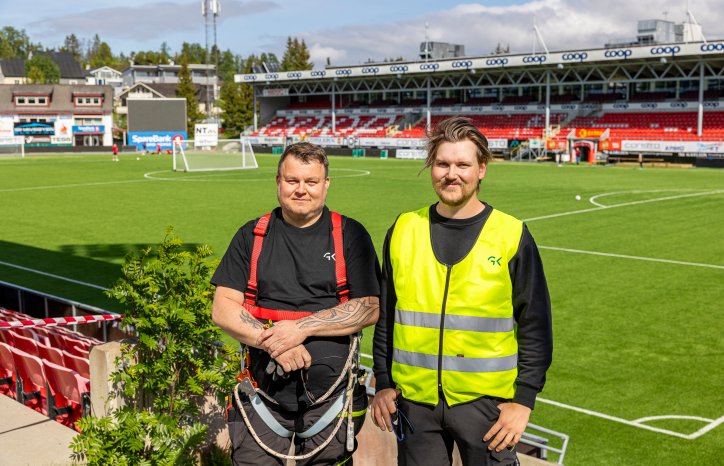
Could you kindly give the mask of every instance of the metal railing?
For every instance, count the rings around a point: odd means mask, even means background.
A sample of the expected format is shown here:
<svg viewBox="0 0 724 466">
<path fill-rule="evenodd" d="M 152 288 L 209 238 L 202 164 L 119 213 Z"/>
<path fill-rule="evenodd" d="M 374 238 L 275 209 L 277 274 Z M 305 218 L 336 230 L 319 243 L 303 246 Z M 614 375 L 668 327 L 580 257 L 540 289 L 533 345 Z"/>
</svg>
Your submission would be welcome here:
<svg viewBox="0 0 724 466">
<path fill-rule="evenodd" d="M 0 280 L 0 287 L 4 287 L 13 290 L 17 292 L 17 310 L 21 312 L 27 313 L 26 298 L 25 294 L 30 294 L 43 299 L 44 317 L 46 318 L 50 317 L 49 312 L 49 304 L 54 303 L 64 305 L 69 307 L 73 317 L 78 317 L 78 311 L 94 314 L 108 315 L 117 313 L 93 306 L 64 298 L 8 282 Z M 108 341 L 108 321 L 99 322 L 102 328 L 104 342 Z M 76 328 L 78 324 L 69 324 Z M 32 311 L 38 311 L 35 307 Z"/>
</svg>

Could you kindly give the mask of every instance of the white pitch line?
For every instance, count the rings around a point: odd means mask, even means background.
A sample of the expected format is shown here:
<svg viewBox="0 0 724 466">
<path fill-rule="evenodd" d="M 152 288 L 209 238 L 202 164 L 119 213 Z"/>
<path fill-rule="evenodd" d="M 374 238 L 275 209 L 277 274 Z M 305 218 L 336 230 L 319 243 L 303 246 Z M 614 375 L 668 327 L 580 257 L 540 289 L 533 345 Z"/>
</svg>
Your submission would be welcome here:
<svg viewBox="0 0 724 466">
<path fill-rule="evenodd" d="M 54 185 L 38 186 L 19 188 L 14 188 L 0 189 L 0 192 L 18 192 L 39 190 L 52 189 L 57 189 L 77 187 L 100 186 L 107 185 L 146 182 L 151 181 L 147 179 L 138 179 L 136 180 L 110 181 L 108 182 L 79 183 L 60 185 Z"/>
<path fill-rule="evenodd" d="M 99 290 L 106 291 L 107 288 L 97 285 L 90 283 L 72 279 L 65 277 L 22 266 L 2 261 L 0 261 L 0 265 L 2 265 L 21 270 L 26 271 L 40 275 L 49 277 L 68 282 L 94 288 Z"/>
<path fill-rule="evenodd" d="M 602 413 L 546 399 L 541 397 L 536 397 L 538 401 L 555 406 L 612 421 L 621 423 L 635 427 L 685 439 L 690 440 L 695 439 L 717 427 L 724 422 L 724 416 L 716 420 L 691 416 L 670 415 L 666 416 L 654 416 L 642 418 L 633 421 Z M 669 419 L 683 419 L 698 420 L 704 422 L 709 422 L 706 426 L 691 434 L 683 434 L 679 432 L 669 430 L 650 426 L 642 423 L 649 420 Z M 360 353 L 361 358 L 372 359 L 372 355 Z"/>
<path fill-rule="evenodd" d="M 657 262 L 681 265 L 702 267 L 718 269 L 724 270 L 724 265 L 720 265 L 700 263 L 663 259 L 629 255 L 591 251 L 581 250 L 540 245 L 538 248 L 552 250 L 575 253 L 601 256 L 608 257 L 612 257 L 645 261 Z"/>
<path fill-rule="evenodd" d="M 695 439 L 703 435 L 717 427 L 723 423 L 724 423 L 724 416 L 721 417 L 693 433 L 688 436 L 692 439 Z"/>
<path fill-rule="evenodd" d="M 690 197 L 711 195 L 724 193 L 724 190 L 715 190 L 705 192 L 685 194 L 655 198 L 616 204 L 606 206 L 598 203 L 598 207 L 558 213 L 542 216 L 523 219 L 524 222 L 528 222 L 577 214 L 604 210 L 621 207 L 644 204 Z M 591 198 L 592 199 L 601 195 L 599 195 Z"/>
<path fill-rule="evenodd" d="M 698 431 L 693 434 L 684 434 L 666 429 L 659 428 L 639 423 L 618 417 L 562 403 L 538 397 L 537 400 L 544 403 L 570 410 L 612 421 L 638 428 L 690 440 L 694 439 L 693 435 L 697 435 Z M 710 427 L 711 423 L 708 427 L 710 430 L 717 426 Z"/>
<path fill-rule="evenodd" d="M 675 419 L 680 420 L 693 420 L 708 423 L 714 422 L 714 420 L 709 418 L 705 418 L 697 416 L 679 415 L 659 415 L 655 416 L 649 416 L 633 420 L 633 422 L 640 423 L 659 420 Z"/>
<path fill-rule="evenodd" d="M 151 180 L 188 182 L 229 182 L 233 183 L 244 182 L 266 182 L 273 181 L 273 177 L 255 178 L 238 178 L 238 171 L 228 171 L 221 173 L 207 173 L 189 176 L 182 176 L 170 177 L 158 176 L 158 174 L 169 173 L 173 173 L 173 170 L 159 170 L 145 173 L 144 177 Z M 335 179 L 359 177 L 371 175 L 371 172 L 367 170 L 343 168 L 330 169 L 329 177 L 333 180 Z M 263 172 L 276 173 L 277 169 L 272 167 L 268 167 L 252 173 L 256 175 Z M 220 177 L 228 177 L 236 175 L 236 179 L 225 179 L 219 180 Z M 335 172 L 354 172 L 350 174 L 338 174 Z"/>
</svg>

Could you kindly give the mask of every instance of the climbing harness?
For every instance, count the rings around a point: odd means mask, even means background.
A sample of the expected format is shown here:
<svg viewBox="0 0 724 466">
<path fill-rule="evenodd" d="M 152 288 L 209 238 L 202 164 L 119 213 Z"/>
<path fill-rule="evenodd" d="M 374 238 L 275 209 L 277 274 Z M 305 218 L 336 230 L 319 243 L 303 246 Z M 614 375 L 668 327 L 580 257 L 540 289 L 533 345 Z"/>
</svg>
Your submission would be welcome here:
<svg viewBox="0 0 724 466">
<path fill-rule="evenodd" d="M 282 459 L 300 461 L 314 456 L 327 446 L 337 434 L 346 416 L 348 421 L 347 427 L 346 450 L 352 452 L 354 448 L 353 402 L 359 364 L 359 334 L 350 335 L 349 354 L 342 370 L 332 386 L 321 396 L 312 402 L 311 407 L 319 405 L 327 401 L 347 376 L 347 386 L 343 392 L 315 423 L 303 432 L 296 432 L 286 429 L 276 420 L 265 403 L 279 404 L 261 389 L 251 375 L 249 350 L 244 346 L 242 350 L 242 367 L 233 394 L 234 400 L 250 433 L 259 446 L 269 454 Z M 250 272 L 243 306 L 252 316 L 263 321 L 268 321 L 267 328 L 273 326 L 273 321 L 298 319 L 311 315 L 311 312 L 267 309 L 257 305 L 258 290 L 257 273 L 258 262 L 264 239 L 267 234 L 271 214 L 266 214 L 260 218 L 254 229 L 254 241 L 250 263 Z M 326 439 L 313 450 L 303 455 L 289 455 L 275 451 L 263 442 L 252 426 L 245 408 L 239 397 L 240 391 L 246 395 L 250 404 L 262 421 L 274 432 L 281 437 L 290 438 L 294 436 L 304 439 L 317 435 L 337 418 L 334 428 Z M 330 211 L 332 219 L 332 233 L 334 245 L 335 269 L 337 300 L 341 303 L 349 301 L 349 289 L 347 285 L 346 264 L 344 256 L 342 232 L 342 219 L 340 213 Z M 271 360 L 266 372 L 274 377 L 288 375 L 278 373 L 279 367 Z"/>
</svg>

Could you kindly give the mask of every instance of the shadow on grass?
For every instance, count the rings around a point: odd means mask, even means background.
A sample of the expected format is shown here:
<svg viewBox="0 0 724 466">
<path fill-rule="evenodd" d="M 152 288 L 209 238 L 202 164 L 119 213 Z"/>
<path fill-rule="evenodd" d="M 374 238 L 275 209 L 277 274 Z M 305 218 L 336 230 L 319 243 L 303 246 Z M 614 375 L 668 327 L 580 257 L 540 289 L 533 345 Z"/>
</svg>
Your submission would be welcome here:
<svg viewBox="0 0 724 466">
<path fill-rule="evenodd" d="M 113 311 L 121 312 L 121 305 L 106 296 L 103 289 L 108 288 L 120 277 L 123 260 L 128 254 L 137 254 L 149 244 L 122 244 L 63 245 L 56 251 L 0 240 L 0 280 L 54 296 Z M 6 295 L 0 297 L 0 306 L 16 307 L 18 303 L 9 301 Z M 194 250 L 199 245 L 191 243 L 181 246 L 186 250 Z"/>
<path fill-rule="evenodd" d="M 148 244 L 134 243 L 136 244 L 126 243 L 118 244 L 91 244 L 63 245 L 59 247 L 60 253 L 66 254 L 78 257 L 87 257 L 108 259 L 121 264 L 121 260 L 130 254 L 137 254 L 142 250 L 148 247 Z M 194 251 L 200 244 L 196 243 L 182 243 L 181 248 L 186 251 Z"/>
</svg>

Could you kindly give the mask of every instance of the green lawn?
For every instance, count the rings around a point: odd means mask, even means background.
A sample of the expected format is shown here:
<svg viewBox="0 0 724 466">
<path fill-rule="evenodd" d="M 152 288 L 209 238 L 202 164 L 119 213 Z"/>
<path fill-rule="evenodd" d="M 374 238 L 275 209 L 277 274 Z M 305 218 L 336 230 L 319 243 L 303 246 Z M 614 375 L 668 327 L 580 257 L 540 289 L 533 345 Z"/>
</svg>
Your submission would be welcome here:
<svg viewBox="0 0 724 466">
<path fill-rule="evenodd" d="M 499 209 L 525 220 L 541 249 L 552 298 L 555 340 L 554 362 L 532 422 L 571 435 L 566 465 L 660 465 L 721 464 L 724 451 L 724 426 L 712 426 L 711 430 L 685 438 L 724 416 L 724 341 L 721 322 L 724 304 L 724 171 L 697 169 L 626 168 L 495 163 L 490 166 L 480 197 Z M 276 206 L 275 181 L 276 157 L 258 154 L 259 170 L 184 174 L 171 172 L 170 156 L 121 156 L 121 162 L 112 164 L 110 156 L 62 156 L 0 159 L 0 262 L 0 279 L 121 312 L 117 304 L 108 301 L 98 289 L 16 268 L 11 264 L 103 287 L 115 281 L 124 256 L 148 244 L 160 242 L 169 224 L 186 243 L 209 243 L 220 258 L 238 226 Z M 421 161 L 331 158 L 329 206 L 364 223 L 380 252 L 385 232 L 398 214 L 435 201 L 427 171 L 419 175 Z M 370 353 L 371 331 L 367 331 L 362 351 Z M 652 415 L 660 418 L 632 423 Z"/>
</svg>

